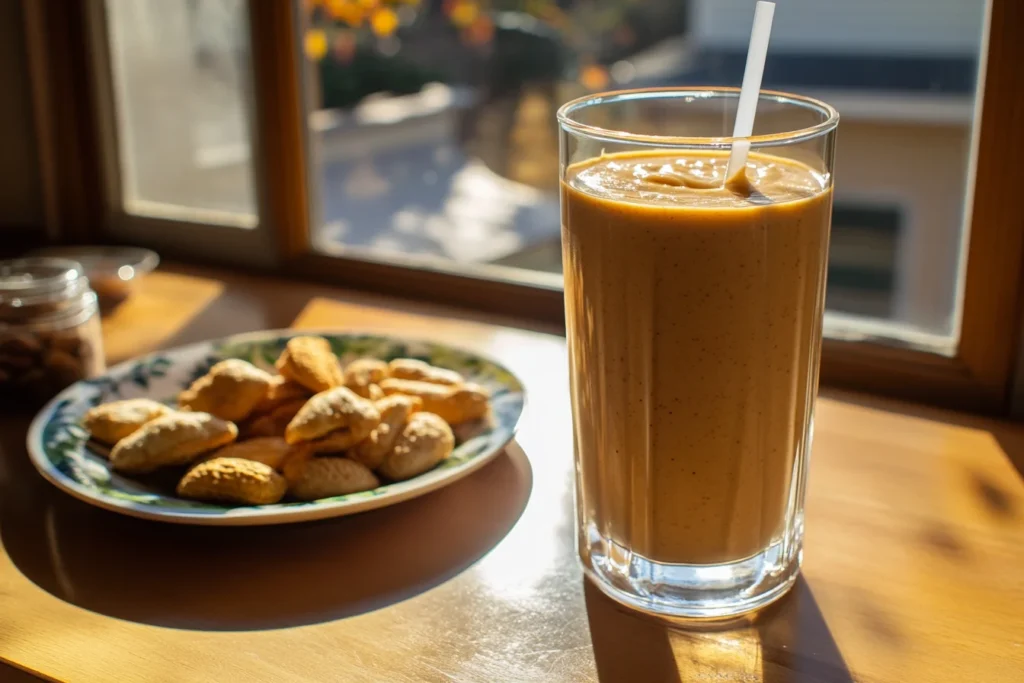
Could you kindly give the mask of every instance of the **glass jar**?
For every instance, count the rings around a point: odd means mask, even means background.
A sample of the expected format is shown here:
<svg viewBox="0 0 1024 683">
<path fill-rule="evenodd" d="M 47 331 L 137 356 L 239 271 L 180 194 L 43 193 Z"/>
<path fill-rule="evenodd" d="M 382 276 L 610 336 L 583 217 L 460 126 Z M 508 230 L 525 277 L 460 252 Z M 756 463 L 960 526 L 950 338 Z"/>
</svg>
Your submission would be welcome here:
<svg viewBox="0 0 1024 683">
<path fill-rule="evenodd" d="M 104 372 L 105 366 L 96 294 L 92 291 L 80 265 L 74 261 L 55 258 L 27 258 L 0 261 L 0 403 L 9 408 L 36 409 L 71 383 Z"/>
</svg>

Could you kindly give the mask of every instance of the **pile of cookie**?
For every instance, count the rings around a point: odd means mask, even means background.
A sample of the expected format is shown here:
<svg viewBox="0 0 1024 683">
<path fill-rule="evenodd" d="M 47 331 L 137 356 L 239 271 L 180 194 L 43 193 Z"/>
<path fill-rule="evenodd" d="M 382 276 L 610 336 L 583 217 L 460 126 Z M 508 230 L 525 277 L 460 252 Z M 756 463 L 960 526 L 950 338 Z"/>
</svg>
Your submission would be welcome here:
<svg viewBox="0 0 1024 683">
<path fill-rule="evenodd" d="M 150 399 L 131 399 L 98 405 L 87 412 L 82 423 L 94 441 L 110 446 L 109 459 L 112 469 L 127 474 L 146 474 L 162 468 L 188 466 L 176 486 L 177 495 L 185 498 L 245 505 L 273 504 L 287 495 L 298 500 L 313 500 L 377 488 L 382 480 L 401 481 L 424 473 L 451 455 L 456 441 L 451 427 L 485 419 L 489 412 L 489 395 L 483 387 L 467 382 L 460 374 L 413 359 L 359 359 L 343 367 L 325 338 L 312 336 L 292 337 L 276 363 L 276 376 L 238 358 L 221 361 L 179 394 L 177 410 Z"/>
</svg>

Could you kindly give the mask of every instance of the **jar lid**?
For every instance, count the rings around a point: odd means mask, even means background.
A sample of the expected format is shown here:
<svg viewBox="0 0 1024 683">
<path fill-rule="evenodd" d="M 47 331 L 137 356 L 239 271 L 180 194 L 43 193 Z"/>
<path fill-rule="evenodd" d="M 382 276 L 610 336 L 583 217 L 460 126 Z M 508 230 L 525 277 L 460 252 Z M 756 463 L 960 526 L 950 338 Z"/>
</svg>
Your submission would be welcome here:
<svg viewBox="0 0 1024 683">
<path fill-rule="evenodd" d="M 39 257 L 0 261 L 0 320 L 10 322 L 23 321 L 25 317 L 33 318 L 58 312 L 61 303 L 77 300 L 90 291 L 87 279 L 78 263 L 68 259 Z"/>
</svg>

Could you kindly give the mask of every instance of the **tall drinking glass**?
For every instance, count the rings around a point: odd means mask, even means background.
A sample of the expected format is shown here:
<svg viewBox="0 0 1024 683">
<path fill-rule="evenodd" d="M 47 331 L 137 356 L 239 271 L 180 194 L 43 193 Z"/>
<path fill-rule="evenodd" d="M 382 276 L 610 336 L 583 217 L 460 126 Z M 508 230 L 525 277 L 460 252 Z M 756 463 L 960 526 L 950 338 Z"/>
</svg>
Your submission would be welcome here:
<svg viewBox="0 0 1024 683">
<path fill-rule="evenodd" d="M 635 608 L 664 615 L 701 618 L 734 616 L 764 606 L 785 593 L 797 576 L 801 560 L 804 497 L 818 375 L 832 196 L 833 149 L 838 113 L 827 104 L 799 96 L 762 91 L 745 173 L 725 178 L 739 91 L 725 87 L 617 92 L 578 99 L 560 108 L 561 201 L 566 313 L 574 420 L 579 553 L 586 571 L 608 595 Z"/>
</svg>

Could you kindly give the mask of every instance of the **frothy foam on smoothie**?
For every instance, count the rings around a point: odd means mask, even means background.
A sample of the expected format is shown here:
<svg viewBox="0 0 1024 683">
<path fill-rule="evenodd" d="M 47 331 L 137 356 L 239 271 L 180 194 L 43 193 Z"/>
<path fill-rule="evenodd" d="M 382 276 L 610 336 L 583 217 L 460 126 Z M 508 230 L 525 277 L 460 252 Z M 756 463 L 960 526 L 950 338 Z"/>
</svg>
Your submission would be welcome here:
<svg viewBox="0 0 1024 683">
<path fill-rule="evenodd" d="M 822 192 L 828 183 L 824 177 L 808 168 L 791 161 L 782 162 L 778 158 L 751 154 L 746 165 L 746 182 L 734 178 L 725 183 L 729 154 L 709 155 L 666 156 L 664 152 L 607 155 L 569 168 L 569 184 L 577 190 L 599 197 L 646 204 L 675 205 L 698 208 L 736 207 L 746 204 L 752 206 L 781 203 L 809 198 Z"/>
</svg>

